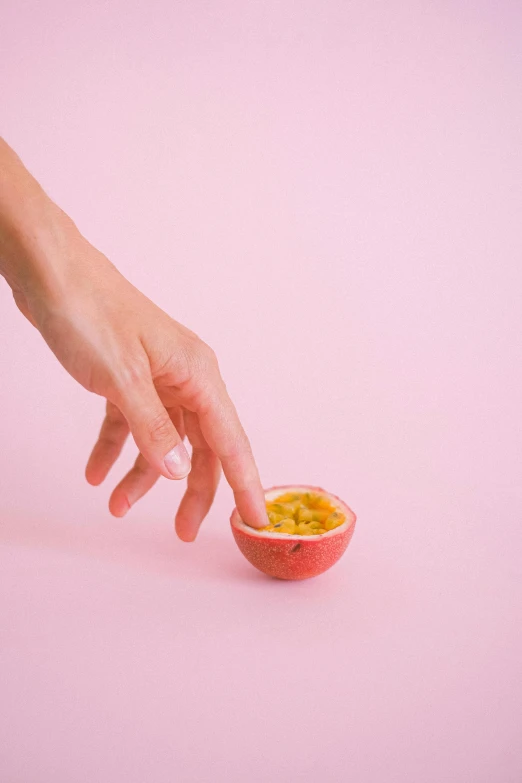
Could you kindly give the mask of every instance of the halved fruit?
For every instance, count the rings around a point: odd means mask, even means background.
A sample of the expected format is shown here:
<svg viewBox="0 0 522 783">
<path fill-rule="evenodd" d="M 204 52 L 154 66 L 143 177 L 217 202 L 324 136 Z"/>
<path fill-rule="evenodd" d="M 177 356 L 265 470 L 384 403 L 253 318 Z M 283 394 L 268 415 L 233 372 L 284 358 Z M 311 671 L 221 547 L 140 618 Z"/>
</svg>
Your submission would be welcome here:
<svg viewBox="0 0 522 783">
<path fill-rule="evenodd" d="M 305 486 L 282 486 L 267 490 L 265 494 L 267 509 L 267 526 L 262 529 L 255 529 L 245 524 L 235 508 L 230 519 L 233 534 L 238 547 L 251 564 L 266 574 L 282 579 L 291 580 L 305 579 L 321 574 L 337 562 L 346 549 L 354 532 L 356 517 L 352 510 L 340 499 L 320 488 Z"/>
</svg>

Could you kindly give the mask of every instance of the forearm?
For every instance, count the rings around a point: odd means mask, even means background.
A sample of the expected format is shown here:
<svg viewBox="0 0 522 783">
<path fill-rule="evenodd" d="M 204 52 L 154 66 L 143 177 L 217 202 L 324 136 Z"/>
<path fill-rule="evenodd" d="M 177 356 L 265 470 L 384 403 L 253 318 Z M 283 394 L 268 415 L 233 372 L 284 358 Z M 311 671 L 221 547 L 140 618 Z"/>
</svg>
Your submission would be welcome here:
<svg viewBox="0 0 522 783">
<path fill-rule="evenodd" d="M 37 288 L 47 288 L 54 273 L 53 267 L 59 259 L 66 257 L 66 246 L 75 230 L 73 222 L 54 204 L 31 174 L 27 170 L 20 159 L 4 140 L 0 138 L 0 272 L 14 291 L 30 292 Z"/>
</svg>

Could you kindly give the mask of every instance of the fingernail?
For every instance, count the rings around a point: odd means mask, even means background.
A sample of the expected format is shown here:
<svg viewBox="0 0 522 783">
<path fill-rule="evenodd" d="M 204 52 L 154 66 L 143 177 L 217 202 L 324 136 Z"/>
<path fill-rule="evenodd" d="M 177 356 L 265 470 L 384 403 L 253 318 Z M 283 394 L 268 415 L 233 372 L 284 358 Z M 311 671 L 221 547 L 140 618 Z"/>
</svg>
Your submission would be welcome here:
<svg viewBox="0 0 522 783">
<path fill-rule="evenodd" d="M 180 443 L 169 452 L 167 454 L 164 459 L 164 463 L 167 471 L 171 476 L 172 478 L 181 479 L 187 476 L 191 469 L 191 463 L 189 455 L 183 443 Z"/>
</svg>

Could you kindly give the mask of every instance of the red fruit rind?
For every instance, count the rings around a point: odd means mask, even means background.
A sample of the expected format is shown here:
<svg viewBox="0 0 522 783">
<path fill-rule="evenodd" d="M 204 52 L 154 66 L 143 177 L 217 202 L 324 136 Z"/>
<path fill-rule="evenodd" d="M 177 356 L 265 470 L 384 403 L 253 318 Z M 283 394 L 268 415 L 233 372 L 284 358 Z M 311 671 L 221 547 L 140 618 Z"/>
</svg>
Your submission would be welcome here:
<svg viewBox="0 0 522 783">
<path fill-rule="evenodd" d="M 250 563 L 265 574 L 285 580 L 299 580 L 316 576 L 324 572 L 337 562 L 346 549 L 354 532 L 356 517 L 354 513 L 342 500 L 321 488 L 298 485 L 274 487 L 265 492 L 265 500 L 272 500 L 284 492 L 311 492 L 319 494 L 325 498 L 345 515 L 346 521 L 338 527 L 326 533 L 316 536 L 288 535 L 255 529 L 244 524 L 235 508 L 230 519 L 233 534 L 238 547 Z"/>
</svg>

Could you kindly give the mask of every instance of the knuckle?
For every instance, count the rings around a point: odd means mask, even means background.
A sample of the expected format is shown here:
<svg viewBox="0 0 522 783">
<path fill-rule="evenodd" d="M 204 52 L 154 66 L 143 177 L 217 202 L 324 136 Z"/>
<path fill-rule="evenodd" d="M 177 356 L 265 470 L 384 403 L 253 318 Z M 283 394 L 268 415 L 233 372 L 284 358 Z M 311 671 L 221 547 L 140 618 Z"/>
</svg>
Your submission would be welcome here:
<svg viewBox="0 0 522 783">
<path fill-rule="evenodd" d="M 139 361 L 136 361 L 123 364 L 113 370 L 113 386 L 119 392 L 125 392 L 130 388 L 142 387 L 147 382 L 150 377 L 150 368 L 145 362 Z"/>
<path fill-rule="evenodd" d="M 218 367 L 218 363 L 216 355 L 212 348 L 204 342 L 198 339 L 191 347 L 190 356 L 194 375 L 207 375 L 216 371 Z"/>
<path fill-rule="evenodd" d="M 133 474 L 137 477 L 141 477 L 147 474 L 150 469 L 149 465 L 146 462 L 145 465 L 139 457 L 136 460 L 132 469 Z"/>
<path fill-rule="evenodd" d="M 123 415 L 119 409 L 115 406 L 109 403 L 107 406 L 106 414 L 104 422 L 104 428 L 109 428 L 113 430 L 120 429 L 125 426 L 125 419 Z"/>
<path fill-rule="evenodd" d="M 214 350 L 206 343 L 202 342 L 200 346 L 200 350 L 207 366 L 211 366 L 213 368 L 217 368 L 218 364 L 217 356 Z"/>
<path fill-rule="evenodd" d="M 241 428 L 231 436 L 227 457 L 232 460 L 235 460 L 243 458 L 249 458 L 252 454 L 249 441 Z"/>
<path fill-rule="evenodd" d="M 118 442 L 125 436 L 128 431 L 128 426 L 124 420 L 116 420 L 108 424 L 103 433 L 106 439 L 114 442 Z"/>
<path fill-rule="evenodd" d="M 155 415 L 149 420 L 147 428 L 149 438 L 152 443 L 161 443 L 169 439 L 172 439 L 172 432 L 173 426 L 166 412 Z"/>
<path fill-rule="evenodd" d="M 119 439 L 116 432 L 112 431 L 113 432 L 105 432 L 100 435 L 99 439 L 99 443 L 101 447 L 109 449 L 115 448 L 119 443 Z"/>
</svg>

